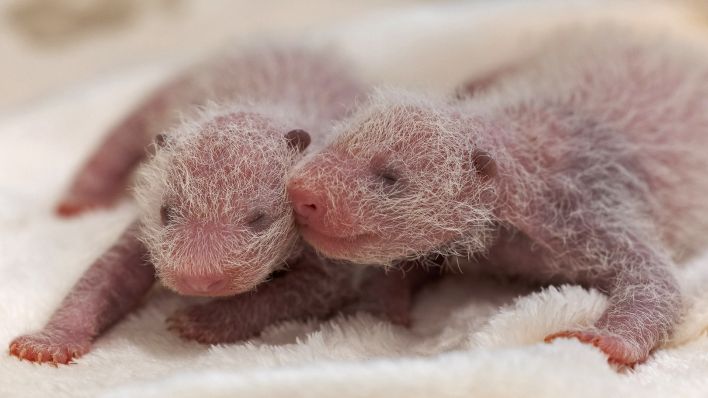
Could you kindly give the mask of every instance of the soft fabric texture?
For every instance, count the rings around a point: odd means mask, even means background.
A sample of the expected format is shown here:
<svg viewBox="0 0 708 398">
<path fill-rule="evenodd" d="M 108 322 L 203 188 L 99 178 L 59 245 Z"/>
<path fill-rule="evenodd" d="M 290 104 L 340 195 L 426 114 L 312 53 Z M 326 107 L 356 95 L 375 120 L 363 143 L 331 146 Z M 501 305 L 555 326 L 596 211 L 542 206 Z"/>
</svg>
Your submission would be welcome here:
<svg viewBox="0 0 708 398">
<path fill-rule="evenodd" d="M 92 351 L 69 366 L 34 365 L 9 356 L 0 356 L 0 397 L 70 397 L 79 396 L 134 397 L 310 397 L 314 396 L 363 397 L 413 397 L 620 396 L 625 397 L 706 396 L 708 387 L 708 254 L 675 270 L 684 291 L 686 313 L 670 343 L 632 371 L 612 369 L 598 349 L 563 339 L 547 345 L 541 341 L 549 333 L 592 323 L 607 305 L 604 295 L 575 286 L 536 288 L 483 278 L 469 273 L 450 275 L 421 292 L 417 299 L 411 329 L 396 327 L 364 314 L 337 317 L 325 322 L 289 322 L 268 328 L 260 338 L 241 344 L 211 347 L 184 342 L 166 330 L 164 320 L 174 310 L 197 300 L 181 297 L 157 287 L 142 307 L 97 340 Z M 40 328 L 81 273 L 117 236 L 137 211 L 128 199 L 111 211 L 98 211 L 70 221 L 57 219 L 50 210 L 71 175 L 108 127 L 172 66 L 148 65 L 106 77 L 0 118 L 0 349 L 6 350 L 12 337 Z M 638 8 L 615 6 L 590 13 L 591 5 L 531 9 L 517 1 L 497 6 L 482 2 L 463 6 L 427 6 L 358 23 L 314 38 L 332 40 L 356 59 L 365 75 L 374 80 L 445 90 L 456 80 L 486 71 L 529 46 L 534 34 L 560 21 L 611 16 L 644 26 L 676 26 L 688 32 L 692 16 L 661 4 L 643 5 L 641 18 L 633 14 Z"/>
</svg>

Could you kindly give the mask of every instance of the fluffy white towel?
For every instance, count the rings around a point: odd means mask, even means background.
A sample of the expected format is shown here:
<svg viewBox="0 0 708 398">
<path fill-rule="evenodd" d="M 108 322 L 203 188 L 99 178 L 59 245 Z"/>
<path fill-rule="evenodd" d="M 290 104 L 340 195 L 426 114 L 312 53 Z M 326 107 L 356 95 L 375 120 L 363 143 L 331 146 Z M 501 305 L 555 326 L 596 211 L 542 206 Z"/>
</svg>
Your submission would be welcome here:
<svg viewBox="0 0 708 398">
<path fill-rule="evenodd" d="M 592 322 L 602 311 L 607 300 L 601 294 L 574 286 L 553 287 L 540 291 L 467 275 L 451 276 L 423 291 L 417 299 L 412 329 L 395 327 L 363 314 L 320 322 L 293 322 L 272 326 L 261 337 L 246 343 L 211 347 L 181 341 L 165 329 L 164 317 L 190 300 L 157 288 L 145 305 L 98 340 L 92 351 L 73 365 L 56 368 L 31 364 L 0 355 L 0 397 L 58 397 L 89 396 L 124 397 L 367 397 L 470 397 L 566 396 L 677 397 L 708 396 L 708 255 L 676 270 L 686 296 L 686 316 L 670 342 L 632 372 L 616 373 L 597 349 L 572 341 L 541 342 L 548 333 Z M 52 216 L 50 207 L 85 153 L 100 139 L 100 133 L 160 78 L 165 66 L 145 66 L 94 82 L 0 119 L 0 349 L 5 350 L 13 336 L 39 328 L 89 263 L 104 250 L 133 216 L 135 208 L 127 201 L 112 211 L 96 212 L 68 222 Z M 357 59 L 366 75 L 377 80 L 443 90 L 463 77 L 485 71 L 528 48 L 534 36 L 560 22 L 610 17 L 644 25 L 669 25 L 688 30 L 687 13 L 656 2 L 641 7 L 618 5 L 598 10 L 587 1 L 574 6 L 532 8 L 520 2 L 497 4 L 477 2 L 458 6 L 427 6 L 346 26 L 324 35 Z"/>
</svg>

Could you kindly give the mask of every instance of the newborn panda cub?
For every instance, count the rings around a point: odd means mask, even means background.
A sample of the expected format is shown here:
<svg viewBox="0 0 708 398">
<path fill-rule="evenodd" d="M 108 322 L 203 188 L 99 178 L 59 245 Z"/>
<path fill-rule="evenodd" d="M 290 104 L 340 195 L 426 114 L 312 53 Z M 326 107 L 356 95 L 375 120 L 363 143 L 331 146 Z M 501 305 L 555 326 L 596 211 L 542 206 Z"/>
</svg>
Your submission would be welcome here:
<svg viewBox="0 0 708 398">
<path fill-rule="evenodd" d="M 285 188 L 286 176 L 312 139 L 305 129 L 312 132 L 315 141 L 321 141 L 330 121 L 343 116 L 363 87 L 333 55 L 299 48 L 260 48 L 222 57 L 195 68 L 158 91 L 109 134 L 102 145 L 77 176 L 57 211 L 66 217 L 93 207 L 108 206 L 118 198 L 132 171 L 150 147 L 153 154 L 139 174 L 136 192 L 141 214 L 116 243 L 88 269 L 41 331 L 16 338 L 10 345 L 10 354 L 35 362 L 67 363 L 87 352 L 95 338 L 139 304 L 158 276 L 167 287 L 184 295 L 225 297 L 179 311 L 168 319 L 169 327 L 184 338 L 206 343 L 229 343 L 257 335 L 264 327 L 281 320 L 328 316 L 340 309 L 363 309 L 401 323 L 407 323 L 411 279 L 376 268 L 364 270 L 347 265 L 327 264 L 300 243 Z M 184 122 L 173 124 L 171 112 L 184 112 Z M 282 268 L 289 271 L 268 281 L 270 275 Z"/>
<path fill-rule="evenodd" d="M 691 43 L 644 37 L 610 29 L 608 33 L 584 31 L 553 40 L 536 58 L 479 87 L 473 82 L 467 86 L 475 93 L 462 99 L 439 99 L 397 90 L 380 90 L 353 116 L 341 123 L 339 136 L 326 148 L 293 171 L 288 188 L 303 238 L 325 256 L 357 262 L 385 264 L 436 254 L 466 256 L 489 270 L 544 283 L 580 283 L 609 294 L 609 306 L 593 327 L 554 332 L 546 340 L 562 337 L 574 338 L 600 348 L 614 364 L 632 365 L 646 359 L 651 351 L 667 339 L 680 316 L 681 296 L 671 267 L 706 245 L 708 227 L 708 156 L 708 53 Z"/>
</svg>

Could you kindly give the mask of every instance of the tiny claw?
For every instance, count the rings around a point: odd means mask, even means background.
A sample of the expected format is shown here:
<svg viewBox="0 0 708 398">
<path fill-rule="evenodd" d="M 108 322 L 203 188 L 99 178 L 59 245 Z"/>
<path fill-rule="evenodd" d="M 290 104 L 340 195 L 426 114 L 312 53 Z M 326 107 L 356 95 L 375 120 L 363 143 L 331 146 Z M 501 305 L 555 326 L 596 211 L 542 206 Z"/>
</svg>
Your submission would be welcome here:
<svg viewBox="0 0 708 398">
<path fill-rule="evenodd" d="M 552 334 L 546 337 L 544 341 L 548 343 L 558 338 L 576 339 L 583 343 L 589 344 L 601 350 L 608 358 L 609 363 L 622 367 L 631 367 L 646 360 L 648 353 L 644 354 L 634 352 L 628 349 L 621 339 L 615 336 L 605 335 L 596 332 L 570 331 L 565 331 Z"/>
<path fill-rule="evenodd" d="M 43 358 L 43 353 L 41 352 L 39 352 L 36 357 L 36 361 L 41 363 Z"/>
<path fill-rule="evenodd" d="M 85 210 L 85 207 L 80 206 L 75 204 L 72 204 L 68 202 L 61 202 L 55 209 L 56 214 L 62 217 L 72 217 L 80 213 Z"/>
<path fill-rule="evenodd" d="M 20 350 L 19 357 L 20 359 L 24 359 L 25 357 L 25 353 L 26 355 L 27 350 L 28 349 L 24 348 Z"/>
<path fill-rule="evenodd" d="M 549 343 L 556 339 L 561 338 L 571 338 L 574 336 L 574 332 L 564 331 L 563 332 L 559 332 L 551 334 L 545 337 L 544 340 L 545 343 Z"/>
<path fill-rule="evenodd" d="M 57 353 L 53 353 L 51 357 L 52 361 L 51 361 L 55 366 L 58 362 L 58 357 L 57 359 L 58 354 Z"/>
</svg>

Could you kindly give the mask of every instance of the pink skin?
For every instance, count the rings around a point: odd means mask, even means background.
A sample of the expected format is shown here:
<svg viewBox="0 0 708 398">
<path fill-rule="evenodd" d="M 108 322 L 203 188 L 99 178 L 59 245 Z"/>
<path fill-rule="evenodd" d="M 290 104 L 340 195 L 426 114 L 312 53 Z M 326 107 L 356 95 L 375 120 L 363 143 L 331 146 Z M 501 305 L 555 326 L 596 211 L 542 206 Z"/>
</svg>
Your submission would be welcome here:
<svg viewBox="0 0 708 398">
<path fill-rule="evenodd" d="M 377 267 L 367 267 L 360 283 L 357 299 L 348 309 L 349 312 L 363 311 L 398 325 L 409 327 L 412 321 L 410 317 L 413 295 L 424 286 L 436 281 L 442 274 L 438 268 L 440 264 L 434 264 L 431 260 L 422 265 L 420 262 L 413 261 L 384 269 Z M 339 267 L 360 267 L 359 265 L 345 264 L 347 265 L 338 264 Z M 328 263 L 331 268 L 332 264 L 324 260 L 319 260 Z"/>
<path fill-rule="evenodd" d="M 141 235 L 149 250 L 151 259 L 163 284 L 180 294 L 195 296 L 230 296 L 250 291 L 297 252 L 297 235 L 284 191 L 285 175 L 290 165 L 309 144 L 309 135 L 300 129 L 285 133 L 266 116 L 256 113 L 235 111 L 208 120 L 186 138 L 168 136 L 160 139 L 147 181 L 139 183 L 147 199 L 139 199 L 142 209 L 143 229 Z M 253 130 L 244 130 L 243 135 L 227 133 L 241 125 L 254 129 L 258 135 L 254 138 Z"/>
<path fill-rule="evenodd" d="M 304 118 L 320 118 L 321 126 L 346 114 L 355 97 L 363 92 L 363 86 L 347 67 L 346 60 L 340 59 L 337 54 L 294 47 L 268 46 L 226 51 L 218 56 L 195 65 L 153 92 L 110 130 L 106 137 L 79 170 L 54 210 L 62 217 L 72 217 L 94 208 L 110 207 L 126 193 L 133 171 L 147 155 L 147 151 L 155 136 L 178 124 L 182 117 L 191 118 L 194 109 L 212 103 L 242 102 L 243 97 L 250 101 L 303 106 L 303 110 L 292 113 L 302 113 Z M 301 129 L 307 126 L 294 126 Z"/>
<path fill-rule="evenodd" d="M 362 270 L 357 266 L 346 264 L 334 264 L 318 257 L 305 247 L 303 253 L 286 261 L 287 274 L 262 284 L 267 275 L 262 273 L 265 267 L 221 267 L 223 277 L 232 282 L 230 290 L 205 288 L 200 290 L 193 287 L 195 280 L 190 272 L 196 268 L 190 263 L 176 268 L 176 272 L 164 268 L 159 274 L 171 288 L 183 294 L 217 296 L 232 296 L 180 310 L 168 319 L 169 328 L 185 339 L 209 344 L 234 342 L 258 335 L 265 326 L 287 319 L 327 318 L 338 310 L 365 311 L 402 325 L 408 325 L 411 296 L 414 290 L 429 279 L 428 273 L 416 266 L 404 278 L 395 270 L 389 273 L 377 268 Z M 225 171 L 212 169 L 210 162 L 223 163 L 214 154 L 223 153 L 225 157 L 231 150 L 218 151 L 219 142 L 204 142 L 211 150 L 199 152 L 209 154 L 210 163 L 196 161 L 188 166 L 192 179 Z M 183 222 L 180 227 L 189 230 L 184 236 L 185 244 L 197 244 L 200 252 L 218 253 L 219 245 L 211 249 L 208 242 L 194 242 L 193 222 Z M 256 174 L 268 165 L 258 163 L 257 150 L 246 147 L 240 149 L 239 157 L 253 160 L 245 172 Z M 295 130 L 287 134 L 288 144 L 301 151 L 307 147 L 307 133 Z M 244 115 L 231 115 L 215 122 L 217 125 L 240 119 Z M 202 274 L 205 284 L 213 284 L 213 274 Z M 212 225 L 209 233 L 229 234 L 227 229 L 216 231 L 217 225 Z M 258 124 L 263 132 L 268 129 L 268 124 L 264 121 Z M 249 115 L 250 124 L 261 118 L 255 115 Z M 183 207 L 180 203 L 168 200 L 176 208 Z M 240 222 L 236 219 L 227 224 L 238 226 Z M 279 185 L 281 181 L 274 181 L 265 185 Z M 234 202 L 247 202 L 248 196 Z M 250 255 L 239 254 L 239 257 L 251 258 Z M 248 175 L 241 175 L 238 179 L 247 179 Z M 212 213 L 220 213 L 217 207 Z M 177 199 L 187 196 L 178 194 Z M 189 211 L 183 211 L 189 218 Z M 210 188 L 217 191 L 221 188 Z"/>
<path fill-rule="evenodd" d="M 600 290 L 609 296 L 609 306 L 591 329 L 554 332 L 545 339 L 574 338 L 602 349 L 612 364 L 631 366 L 646 360 L 652 350 L 668 338 L 681 314 L 681 295 L 671 270 L 676 260 L 694 252 L 705 243 L 699 232 L 707 223 L 708 205 L 694 199 L 708 190 L 702 170 L 708 167 L 705 156 L 694 149 L 706 146 L 705 90 L 708 68 L 694 57 L 684 61 L 674 52 L 657 62 L 659 51 L 630 47 L 630 51 L 590 57 L 592 65 L 572 64 L 564 74 L 580 76 L 561 93 L 552 92 L 557 64 L 539 64 L 499 74 L 499 80 L 519 81 L 519 86 L 537 84 L 539 92 L 526 97 L 509 90 L 487 102 L 486 95 L 495 95 L 497 82 L 470 83 L 472 97 L 430 103 L 417 99 L 399 104 L 393 99 L 410 95 L 397 93 L 374 97 L 372 104 L 343 125 L 343 132 L 332 144 L 293 171 L 288 190 L 303 238 L 325 256 L 344 260 L 387 264 L 449 250 L 471 255 L 488 271 L 544 283 L 577 283 Z M 475 210 L 480 215 L 470 218 L 464 212 Z M 619 102 L 616 88 L 621 86 L 623 102 Z"/>
<path fill-rule="evenodd" d="M 61 216 L 71 216 L 95 207 L 110 206 L 123 192 L 134 169 L 145 156 L 154 136 L 174 122 L 174 110 L 187 110 L 191 104 L 220 99 L 231 105 L 233 94 L 245 89 L 255 99 L 264 99 L 263 108 L 235 105 L 209 120 L 198 120 L 199 131 L 189 132 L 190 123 L 173 136 L 157 135 L 153 161 L 175 149 L 177 156 L 150 170 L 160 177 L 148 179 L 140 230 L 137 223 L 127 230 L 116 245 L 99 259 L 85 274 L 41 331 L 15 339 L 10 346 L 10 354 L 38 363 L 65 364 L 86 353 L 97 336 L 135 307 L 158 276 L 164 284 L 181 294 L 200 296 L 232 296 L 177 312 L 167 320 L 171 328 L 186 339 L 214 343 L 232 342 L 257 335 L 265 326 L 281 320 L 328 316 L 340 308 L 364 310 L 402 324 L 407 324 L 411 292 L 428 277 L 400 278 L 373 268 L 360 278 L 353 278 L 361 269 L 342 265 L 324 267 L 322 262 L 310 253 L 300 257 L 297 236 L 284 190 L 286 169 L 310 143 L 306 131 L 285 129 L 281 114 L 267 115 L 273 96 L 305 107 L 293 113 L 304 118 L 303 125 L 321 123 L 339 117 L 358 91 L 358 85 L 320 54 L 312 60 L 306 52 L 279 53 L 276 61 L 257 52 L 255 58 L 237 57 L 209 66 L 190 81 L 189 75 L 159 90 L 113 130 L 77 176 L 56 210 Z M 287 261 L 293 270 L 282 277 L 267 282 L 268 275 L 282 267 Z M 313 87 L 311 79 L 316 79 L 330 91 L 290 90 L 289 86 Z M 194 133 L 197 138 L 182 154 L 180 145 Z M 273 224 L 277 232 L 262 238 Z M 260 285 L 259 291 L 239 295 Z M 315 115 L 315 106 L 327 108 Z M 284 76 L 294 81 L 282 82 Z"/>
<path fill-rule="evenodd" d="M 419 267 L 415 267 L 404 276 L 399 268 L 388 272 L 376 267 L 362 269 L 358 266 L 329 263 L 308 250 L 290 265 L 287 272 L 260 286 L 254 291 L 231 297 L 216 300 L 206 304 L 192 306 L 176 312 L 167 321 L 169 329 L 179 334 L 182 338 L 206 344 L 233 343 L 257 336 L 265 327 L 284 320 L 302 320 L 310 318 L 324 319 L 343 309 L 350 311 L 364 311 L 399 325 L 408 326 L 410 322 L 410 312 L 412 295 L 422 284 L 431 279 L 431 275 Z"/>
<path fill-rule="evenodd" d="M 285 274 L 263 284 L 255 291 L 194 306 L 178 311 L 167 319 L 168 328 L 186 339 L 206 344 L 233 343 L 257 336 L 265 327 L 284 320 L 314 318 L 325 318 L 344 308 L 356 311 L 365 311 L 394 323 L 406 326 L 410 323 L 409 315 L 412 295 L 421 285 L 434 277 L 419 267 L 413 268 L 404 278 L 400 269 L 387 272 L 378 268 L 362 269 L 358 266 L 330 264 L 306 250 L 289 268 Z M 72 289 L 44 327 L 39 331 L 15 338 L 10 344 L 9 353 L 23 360 L 54 365 L 69 364 L 89 351 L 94 339 L 138 306 L 155 281 L 154 267 L 146 260 L 146 249 L 136 237 L 137 225 L 133 224 L 126 230 L 117 243 L 95 262 Z M 358 284 L 354 282 L 357 272 L 363 273 Z"/>
<path fill-rule="evenodd" d="M 520 210 L 497 207 L 493 211 L 499 221 L 496 240 L 479 260 L 489 270 L 541 282 L 578 283 L 601 290 L 610 296 L 610 306 L 592 330 L 570 331 L 551 334 L 547 340 L 572 337 L 596 346 L 607 354 L 611 363 L 631 366 L 646 359 L 650 352 L 671 329 L 679 316 L 680 296 L 676 282 L 668 269 L 673 263 L 660 252 L 648 247 L 637 253 L 641 240 L 634 238 L 621 246 L 609 239 L 592 242 L 600 246 L 595 249 L 615 258 L 608 269 L 597 272 L 592 270 L 593 258 L 585 253 L 587 240 L 604 234 L 602 219 L 598 219 L 594 229 L 584 223 L 576 225 L 579 235 L 571 241 L 562 241 L 554 237 L 552 232 L 537 228 L 535 217 L 543 216 L 541 212 L 515 214 L 513 218 L 507 218 L 506 214 L 513 214 Z M 330 148 L 317 159 L 307 164 L 303 174 L 297 174 L 290 183 L 289 192 L 303 239 L 325 255 L 340 259 L 356 259 L 358 252 L 375 250 L 385 254 L 392 241 L 406 238 L 405 233 L 389 233 L 385 224 L 376 226 L 382 235 L 359 229 L 362 225 L 384 222 L 379 213 L 353 212 L 366 198 L 356 196 L 357 189 L 338 191 L 307 178 L 314 175 L 340 173 L 339 181 L 369 180 L 371 172 L 335 148 Z M 557 268 L 557 263 L 567 256 L 575 257 L 571 261 L 584 269 L 569 269 Z M 553 202 L 553 198 L 569 196 L 549 191 L 547 196 L 538 202 L 541 207 Z M 442 244 L 452 237 L 442 232 L 427 235 Z M 574 207 L 568 207 L 565 227 L 572 227 Z M 425 249 L 426 241 L 406 243 L 415 250 Z M 584 198 L 578 198 L 574 206 L 584 206 Z M 626 226 L 626 236 L 633 237 L 631 226 Z M 499 188 L 511 190 L 513 183 L 509 182 L 503 187 Z M 512 230 L 499 228 L 503 224 L 514 226 Z M 579 164 L 576 173 L 584 170 L 585 165 Z M 411 169 L 425 166 L 412 163 Z M 507 200 L 499 198 L 496 202 L 503 203 Z"/>
<path fill-rule="evenodd" d="M 392 184 L 387 182 L 387 153 L 395 153 L 413 169 L 435 161 L 415 152 L 417 147 L 406 142 L 395 142 L 387 148 L 365 160 L 357 159 L 346 146 L 335 143 L 298 168 L 288 184 L 288 191 L 300 232 L 304 239 L 325 255 L 336 259 L 364 263 L 377 262 L 382 258 L 384 264 L 410 257 L 409 252 L 430 253 L 431 238 L 442 244 L 455 238 L 454 233 L 441 229 L 428 231 L 420 229 L 418 234 L 400 233 L 402 226 L 393 220 L 401 217 L 389 204 L 384 208 L 361 206 L 357 203 L 376 203 Z M 472 161 L 465 168 L 469 169 L 474 182 L 488 180 L 496 174 L 495 163 L 486 161 L 486 152 L 481 151 L 464 155 Z M 419 145 L 426 146 L 427 132 L 421 131 L 419 135 L 412 138 Z M 375 253 L 375 259 L 362 258 L 359 253 Z M 403 122 L 395 115 L 388 125 Z M 405 245 L 407 252 L 400 252 L 397 244 Z M 406 120 L 411 123 L 418 123 L 414 115 Z M 481 161 L 484 168 L 475 169 L 475 165 Z M 439 190 L 434 186 L 430 190 L 431 194 Z M 463 191 L 458 194 L 464 196 L 469 192 Z"/>
<path fill-rule="evenodd" d="M 597 273 L 587 269 L 579 273 L 564 273 L 543 267 L 553 261 L 548 257 L 560 250 L 560 246 L 543 249 L 537 247 L 527 234 L 502 230 L 497 241 L 490 249 L 485 259 L 479 260 L 487 269 L 533 281 L 560 283 L 577 283 L 597 289 L 609 295 L 610 301 L 609 306 L 592 329 L 563 331 L 551 334 L 545 338 L 546 343 L 558 338 L 574 338 L 597 347 L 607 354 L 609 363 L 622 366 L 632 366 L 645 360 L 661 338 L 668 334 L 680 315 L 680 292 L 669 267 L 673 265 L 663 254 L 636 241 L 623 247 L 609 242 L 605 250 L 616 253 L 613 267 Z M 578 255 L 584 248 L 571 246 L 566 243 L 561 247 L 570 251 L 565 255 Z M 641 266 L 643 271 L 639 273 L 630 267 Z M 549 275 L 546 280 L 533 272 Z M 588 233 L 599 233 L 599 228 Z M 537 230 L 530 233 L 544 233 Z"/>
<path fill-rule="evenodd" d="M 136 238 L 137 225 L 133 224 L 126 230 L 117 243 L 94 263 L 72 289 L 42 330 L 15 338 L 10 344 L 10 355 L 36 363 L 67 364 L 89 351 L 93 340 L 128 313 L 136 308 L 155 281 L 154 268 L 145 260 L 146 254 L 145 248 Z"/>
<path fill-rule="evenodd" d="M 181 113 L 186 120 L 204 122 L 196 109 L 222 103 L 234 112 L 204 126 L 206 130 L 219 130 L 230 123 L 246 125 L 244 129 L 233 133 L 262 137 L 262 143 L 285 147 L 282 136 L 290 130 L 285 127 L 308 128 L 318 140 L 317 133 L 333 120 L 343 117 L 363 87 L 334 54 L 297 48 L 277 47 L 255 48 L 222 54 L 190 69 L 154 92 L 113 129 L 77 174 L 55 211 L 62 216 L 73 216 L 92 208 L 111 206 L 125 191 L 133 172 L 150 151 L 157 151 L 169 141 L 162 138 L 169 133 L 184 137 L 187 123 L 179 123 Z M 263 148 L 249 148 L 249 143 L 221 142 L 204 132 L 201 155 L 195 147 L 171 160 L 195 159 L 195 163 L 163 177 L 172 179 L 172 186 L 180 186 L 179 178 L 194 182 L 196 176 L 224 175 L 220 184 L 204 184 L 198 187 L 182 184 L 187 193 L 167 189 L 162 203 L 151 202 L 153 213 L 147 218 L 143 209 L 141 239 L 146 243 L 159 277 L 166 285 L 179 293 L 191 295 L 220 296 L 232 295 L 249 290 L 265 279 L 274 269 L 274 264 L 288 259 L 284 252 L 292 246 L 296 235 L 294 227 L 270 244 L 275 249 L 268 253 L 253 242 L 255 229 L 248 221 L 263 213 L 266 218 L 255 223 L 264 224 L 285 218 L 290 211 L 283 190 L 285 174 L 273 177 L 262 172 L 296 159 L 307 143 L 293 153 L 262 154 Z M 146 228 L 146 219 L 155 218 L 158 211 L 169 213 L 177 222 L 164 223 L 170 238 L 155 243 L 158 227 Z M 218 170 L 240 159 L 251 159 L 251 167 L 228 173 Z M 224 203 L 219 203 L 218 192 L 233 192 L 235 187 L 243 187 Z M 210 202 L 197 196 L 194 192 L 214 193 Z M 160 181 L 149 181 L 148 185 L 159 195 Z M 263 190 L 241 182 L 261 180 Z M 250 266 L 241 266 L 245 258 L 253 258 Z M 159 136 L 160 145 L 149 145 Z M 227 247 L 219 242 L 233 242 Z"/>
<path fill-rule="evenodd" d="M 148 252 L 141 240 L 137 221 L 119 240 L 117 244 L 96 262 L 84 275 L 41 331 L 16 338 L 10 345 L 10 354 L 33 362 L 55 364 L 67 364 L 86 353 L 97 336 L 130 311 L 141 301 L 155 279 L 156 269 L 148 260 Z M 182 263 L 175 269 L 157 268 L 159 276 L 166 279 L 170 287 L 183 294 L 202 296 L 226 296 L 249 290 L 265 280 L 270 270 L 264 267 L 253 267 L 223 268 L 223 273 L 207 273 L 195 274 L 189 270 L 199 269 L 199 263 Z M 248 337 L 260 332 L 259 325 L 267 326 L 269 318 L 259 315 L 256 309 L 273 301 L 266 292 L 274 292 L 273 288 L 266 288 L 263 293 L 252 296 L 238 296 L 200 306 L 181 312 L 170 318 L 171 328 L 178 330 L 175 319 L 179 318 L 182 324 L 189 322 L 190 316 L 203 317 L 203 311 L 212 311 L 216 314 L 224 314 L 223 303 L 234 303 L 229 308 L 244 319 L 253 318 L 250 322 L 229 326 L 214 324 L 191 325 L 190 334 L 182 333 L 183 337 L 203 341 L 200 335 L 209 336 L 220 333 L 217 329 L 227 330 L 234 335 L 224 342 L 233 342 L 236 335 Z M 194 175 L 215 172 L 209 168 L 202 170 L 192 170 Z M 287 311 L 278 316 L 270 315 L 275 321 L 289 317 Z M 208 242 L 197 242 L 202 251 L 210 249 Z M 295 315 L 307 313 L 307 308 L 293 308 Z M 192 228 L 195 223 L 185 223 L 184 228 Z M 193 242 L 186 241 L 180 246 L 189 247 Z M 245 310 L 250 305 L 255 310 Z M 180 203 L 172 202 L 179 209 Z M 300 145 L 297 139 L 292 145 Z M 276 286 L 283 284 L 277 281 Z"/>
</svg>

